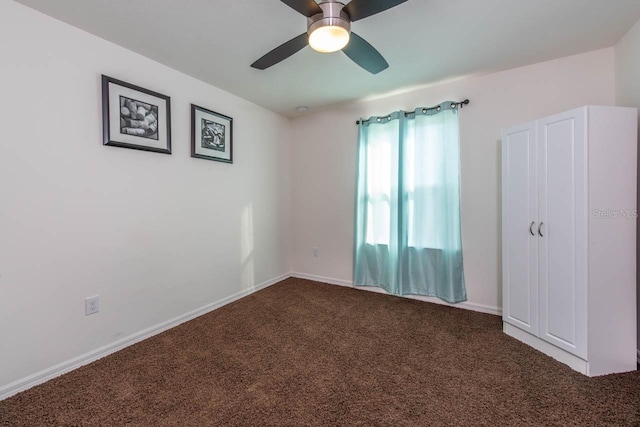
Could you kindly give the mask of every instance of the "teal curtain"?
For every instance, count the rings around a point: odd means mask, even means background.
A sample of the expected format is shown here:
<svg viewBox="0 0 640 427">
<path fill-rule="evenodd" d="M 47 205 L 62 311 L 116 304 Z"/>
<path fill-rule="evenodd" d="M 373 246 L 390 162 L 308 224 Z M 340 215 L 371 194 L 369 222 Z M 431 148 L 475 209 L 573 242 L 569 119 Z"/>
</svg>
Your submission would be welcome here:
<svg viewBox="0 0 640 427">
<path fill-rule="evenodd" d="M 360 121 L 357 164 L 354 260 L 354 286 L 380 286 L 391 294 L 434 296 L 451 303 L 466 301 L 461 238 L 460 209 L 460 179 L 458 105 L 450 101 L 437 107 L 428 109 L 419 108 L 412 112 L 399 111 L 383 117 L 373 117 Z"/>
</svg>

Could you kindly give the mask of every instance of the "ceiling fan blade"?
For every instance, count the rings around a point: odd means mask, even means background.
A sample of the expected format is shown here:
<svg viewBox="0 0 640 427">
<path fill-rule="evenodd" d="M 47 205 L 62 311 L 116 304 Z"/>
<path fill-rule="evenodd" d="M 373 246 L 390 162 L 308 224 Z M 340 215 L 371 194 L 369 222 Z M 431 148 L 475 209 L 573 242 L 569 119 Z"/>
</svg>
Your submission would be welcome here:
<svg viewBox="0 0 640 427">
<path fill-rule="evenodd" d="M 308 35 L 306 32 L 292 39 L 277 47 L 263 56 L 252 64 L 251 67 L 261 70 L 268 68 L 278 63 L 292 55 L 308 45 Z"/>
<path fill-rule="evenodd" d="M 314 0 L 280 0 L 285 4 L 307 17 L 310 17 L 314 15 L 322 12 L 322 10 Z"/>
<path fill-rule="evenodd" d="M 347 13 L 352 21 L 356 21 L 373 15 L 396 6 L 407 1 L 408 0 L 353 0 L 343 8 L 343 11 Z"/>
<path fill-rule="evenodd" d="M 380 53 L 364 39 L 353 32 L 351 32 L 350 40 L 346 47 L 342 49 L 346 55 L 357 64 L 374 75 L 388 68 L 389 65 Z"/>
</svg>

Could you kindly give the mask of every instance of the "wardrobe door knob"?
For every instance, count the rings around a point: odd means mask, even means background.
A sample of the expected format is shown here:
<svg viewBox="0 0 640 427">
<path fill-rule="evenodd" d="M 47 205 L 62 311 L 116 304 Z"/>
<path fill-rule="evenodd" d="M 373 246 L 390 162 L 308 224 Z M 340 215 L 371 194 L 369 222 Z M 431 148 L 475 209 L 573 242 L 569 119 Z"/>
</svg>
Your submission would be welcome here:
<svg viewBox="0 0 640 427">
<path fill-rule="evenodd" d="M 535 223 L 536 222 L 531 222 L 529 230 L 531 235 L 534 236 L 535 236 L 535 232 L 531 229 L 534 227 Z"/>
<path fill-rule="evenodd" d="M 540 237 L 544 237 L 544 234 L 543 236 L 541 229 L 542 231 L 542 227 L 544 223 L 542 221 L 539 225 L 538 229 L 538 233 Z"/>
</svg>

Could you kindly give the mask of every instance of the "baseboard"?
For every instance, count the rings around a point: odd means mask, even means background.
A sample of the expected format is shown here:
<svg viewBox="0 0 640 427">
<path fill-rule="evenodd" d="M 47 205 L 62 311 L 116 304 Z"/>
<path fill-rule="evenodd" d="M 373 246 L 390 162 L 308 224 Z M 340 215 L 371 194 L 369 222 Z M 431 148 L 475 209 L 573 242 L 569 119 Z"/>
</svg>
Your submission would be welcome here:
<svg viewBox="0 0 640 427">
<path fill-rule="evenodd" d="M 299 278 L 324 283 L 341 286 L 354 288 L 351 281 L 349 281 L 338 279 L 326 277 L 297 272 L 292 272 L 291 277 Z"/>
<path fill-rule="evenodd" d="M 411 295 L 404 296 L 402 297 L 406 298 L 458 308 L 479 312 L 501 316 L 502 314 L 502 309 L 498 307 L 489 306 L 475 303 L 465 302 L 454 304 L 448 303 L 435 297 L 431 297 Z M 365 291 L 388 294 L 384 289 L 376 287 L 367 287 L 353 286 L 353 282 L 340 279 L 331 278 L 303 273 L 297 272 L 292 272 L 291 277 L 295 277 L 329 284 L 343 286 Z"/>
<path fill-rule="evenodd" d="M 0 388 L 0 400 L 4 399 L 85 365 L 172 328 L 237 300 L 281 281 L 291 276 L 290 272 L 274 278 L 189 312 L 138 332 L 87 353 L 8 384 Z"/>
</svg>

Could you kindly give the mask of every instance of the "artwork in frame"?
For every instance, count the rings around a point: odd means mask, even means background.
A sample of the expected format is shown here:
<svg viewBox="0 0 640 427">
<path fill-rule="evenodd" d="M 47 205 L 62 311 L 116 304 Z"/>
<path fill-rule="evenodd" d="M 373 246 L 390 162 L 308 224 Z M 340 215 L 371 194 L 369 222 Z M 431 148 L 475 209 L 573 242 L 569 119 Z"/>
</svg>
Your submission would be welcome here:
<svg viewBox="0 0 640 427">
<path fill-rule="evenodd" d="M 218 161 L 229 163 L 233 163 L 232 131 L 233 119 L 229 117 L 192 104 L 191 103 L 192 131 L 192 157 Z"/>
<path fill-rule="evenodd" d="M 171 154 L 171 130 L 170 97 L 106 76 L 102 74 L 103 133 L 103 144 L 105 145 Z"/>
</svg>

